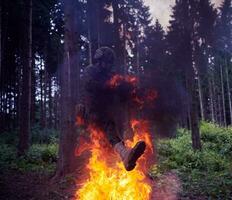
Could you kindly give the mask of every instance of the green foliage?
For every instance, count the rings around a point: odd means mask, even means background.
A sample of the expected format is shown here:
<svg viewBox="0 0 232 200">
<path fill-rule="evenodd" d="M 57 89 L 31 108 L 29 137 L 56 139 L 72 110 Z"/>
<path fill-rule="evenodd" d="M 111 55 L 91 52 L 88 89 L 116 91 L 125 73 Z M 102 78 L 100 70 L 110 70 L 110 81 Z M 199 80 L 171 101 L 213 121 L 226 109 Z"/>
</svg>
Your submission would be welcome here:
<svg viewBox="0 0 232 200">
<path fill-rule="evenodd" d="M 36 125 L 32 127 L 32 139 L 31 137 L 32 145 L 28 152 L 25 156 L 21 157 L 17 157 L 17 150 L 18 138 L 17 131 L 1 133 L 0 138 L 0 169 L 4 168 L 5 169 L 9 168 L 12 169 L 16 169 L 24 171 L 45 171 L 50 172 L 54 170 L 57 159 L 58 151 L 58 132 L 53 129 L 45 129 L 41 130 L 40 126 Z"/>
<path fill-rule="evenodd" d="M 58 143 L 58 139 L 59 133 L 57 130 L 47 128 L 41 129 L 41 127 L 39 124 L 35 124 L 31 129 L 31 143 L 34 144 L 54 144 Z M 15 131 L 0 133 L 0 144 L 6 144 L 14 146 L 17 146 L 18 142 L 18 130 L 13 130 Z"/>
<path fill-rule="evenodd" d="M 40 126 L 34 125 L 32 128 L 32 135 L 31 142 L 32 140 L 32 145 L 26 155 L 22 157 L 17 157 L 17 148 L 18 140 L 17 131 L 2 133 L 0 139 L 0 169 L 14 169 L 24 171 L 49 172 L 47 173 L 54 172 L 57 159 L 58 151 L 58 131 L 51 129 L 45 129 L 41 130 Z"/>
<path fill-rule="evenodd" d="M 31 134 L 32 134 L 31 139 L 32 143 L 37 143 L 41 144 L 46 143 L 46 144 L 53 143 L 57 143 L 58 139 L 58 131 L 54 129 L 45 128 L 41 130 L 41 127 L 37 124 L 36 124 L 32 127 Z"/>
<path fill-rule="evenodd" d="M 0 144 L 0 170 L 1 168 L 10 169 L 16 169 L 22 171 L 39 171 L 50 172 L 54 171 L 58 153 L 58 145 L 56 144 L 45 144 L 41 145 L 37 144 L 32 145 L 28 152 L 25 156 L 21 157 L 17 157 L 17 152 L 16 148 L 6 144 Z"/>
<path fill-rule="evenodd" d="M 210 123 L 201 122 L 201 135 L 202 139 L 205 143 L 205 148 L 210 149 L 212 149 L 216 151 L 223 156 L 225 156 L 229 158 L 230 159 L 232 159 L 232 127 L 224 128 L 220 127 L 217 125 Z"/>
<path fill-rule="evenodd" d="M 231 154 L 232 148 L 232 128 L 223 128 L 211 123 L 201 122 L 201 133 L 203 146 L 202 151 L 194 151 L 191 146 L 191 136 L 189 132 L 183 129 L 179 129 L 177 135 L 176 139 L 163 140 L 159 141 L 158 147 L 158 156 L 159 162 L 158 169 L 151 171 L 152 176 L 156 178 L 158 173 L 174 169 L 177 170 L 179 175 L 183 182 L 183 196 L 196 195 L 203 195 L 211 199 L 228 199 L 232 197 L 231 189 L 232 187 L 232 158 Z"/>
<path fill-rule="evenodd" d="M 38 145 L 33 145 L 30 149 L 26 156 L 29 161 L 33 163 L 33 162 L 37 163 L 38 162 L 43 162 L 52 163 L 57 161 L 58 148 L 56 144 L 45 145 L 47 144 L 40 145 L 36 144 Z"/>
<path fill-rule="evenodd" d="M 4 144 L 15 145 L 18 143 L 18 138 L 17 131 L 13 131 L 11 132 L 4 132 L 0 134 L 0 144 Z"/>
<path fill-rule="evenodd" d="M 16 159 L 16 149 L 14 147 L 8 146 L 10 145 L 0 143 L 0 170 L 3 166 L 7 166 L 12 164 Z"/>
</svg>

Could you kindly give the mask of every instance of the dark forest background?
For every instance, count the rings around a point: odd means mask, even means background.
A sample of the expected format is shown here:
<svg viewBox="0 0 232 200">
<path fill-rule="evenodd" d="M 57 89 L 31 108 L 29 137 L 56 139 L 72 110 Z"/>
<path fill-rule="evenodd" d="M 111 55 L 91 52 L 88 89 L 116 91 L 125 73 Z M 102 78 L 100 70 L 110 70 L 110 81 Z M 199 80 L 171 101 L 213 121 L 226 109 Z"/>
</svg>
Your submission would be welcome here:
<svg viewBox="0 0 232 200">
<path fill-rule="evenodd" d="M 223 128 L 232 126 L 232 101 L 231 97 L 232 79 L 232 5 L 231 0 L 224 0 L 218 9 L 208 0 L 176 0 L 176 4 L 172 9 L 171 19 L 168 28 L 164 29 L 158 21 L 153 23 L 149 9 L 142 0 L 67 0 L 63 1 L 55 0 L 16 0 L 12 1 L 2 0 L 0 4 L 0 136 L 15 146 L 18 156 L 26 156 L 32 144 L 47 144 L 59 141 L 59 153 L 56 171 L 56 177 L 61 177 L 73 171 L 78 165 L 74 153 L 78 140 L 79 133 L 75 126 L 76 113 L 83 69 L 92 63 L 92 58 L 96 49 L 102 46 L 108 46 L 114 49 L 117 58 L 115 66 L 124 74 L 132 74 L 140 77 L 142 86 L 148 84 L 154 86 L 159 94 L 156 103 L 156 109 L 152 111 L 154 132 L 161 136 L 178 137 L 178 128 L 191 131 L 191 143 L 194 150 L 202 150 L 202 145 L 200 123 L 205 121 Z"/>
</svg>

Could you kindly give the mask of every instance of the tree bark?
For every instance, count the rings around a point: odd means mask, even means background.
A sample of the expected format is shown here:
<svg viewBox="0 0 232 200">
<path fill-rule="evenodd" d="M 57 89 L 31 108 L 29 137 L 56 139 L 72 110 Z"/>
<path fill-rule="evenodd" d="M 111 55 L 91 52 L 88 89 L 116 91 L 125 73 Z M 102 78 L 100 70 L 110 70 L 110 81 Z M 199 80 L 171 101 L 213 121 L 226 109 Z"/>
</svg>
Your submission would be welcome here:
<svg viewBox="0 0 232 200">
<path fill-rule="evenodd" d="M 115 50 L 117 58 L 116 64 L 118 68 L 119 68 L 122 73 L 124 73 L 124 51 L 125 53 L 123 46 L 125 45 L 121 44 L 126 41 L 121 41 L 120 36 L 120 29 L 119 14 L 119 10 L 118 3 L 117 1 L 113 1 L 112 5 L 113 9 L 114 25 L 114 42 Z"/>
<path fill-rule="evenodd" d="M 52 91 L 52 77 L 49 73 L 48 82 L 48 98 L 49 104 L 48 102 L 49 116 L 49 121 L 48 119 L 49 123 L 48 124 L 49 128 L 52 128 L 53 126 L 53 111 L 52 113 L 53 108 L 53 104 Z"/>
<path fill-rule="evenodd" d="M 217 98 L 216 89 L 215 80 L 214 73 L 212 73 L 212 88 L 213 98 L 214 102 L 213 100 L 214 112 L 215 123 L 216 122 L 218 122 L 218 118 L 217 107 Z"/>
<path fill-rule="evenodd" d="M 44 93 L 43 106 L 43 110 L 44 112 L 42 116 L 43 118 L 44 128 L 47 128 L 47 91 L 48 93 L 47 89 L 48 79 L 48 74 L 46 68 L 44 72 L 45 73 L 44 76 Z"/>
<path fill-rule="evenodd" d="M 1 43 L 2 39 L 2 2 L 0 2 L 0 80 L 1 78 L 1 73 L 2 75 L 1 71 L 2 73 L 2 41 Z M 1 84 L 1 80 L 0 82 Z"/>
<path fill-rule="evenodd" d="M 87 1 L 87 7 L 88 17 L 87 21 L 88 19 L 88 39 L 89 41 L 88 46 L 88 50 L 89 54 L 88 52 L 89 60 L 89 65 L 92 65 L 92 31 L 91 26 L 92 22 L 91 24 L 92 17 L 91 13 L 92 9 L 91 9 L 92 7 L 90 6 L 94 3 L 90 0 Z"/>
<path fill-rule="evenodd" d="M 198 109 L 198 100 L 197 95 L 196 84 L 193 79 L 192 79 L 190 83 L 190 93 L 191 97 L 190 112 L 191 131 L 192 133 L 192 146 L 194 150 L 200 150 L 201 148 L 201 144 L 200 135 L 199 126 Z"/>
<path fill-rule="evenodd" d="M 209 90 L 210 105 L 210 114 L 212 122 L 215 123 L 215 118 L 214 103 L 214 99 L 213 90 L 213 86 L 211 81 L 210 78 L 208 78 Z"/>
<path fill-rule="evenodd" d="M 223 119 L 223 125 L 225 126 L 227 125 L 226 118 L 226 114 L 225 101 L 225 97 L 224 84 L 223 71 L 222 64 L 220 64 L 220 73 L 221 87 L 222 102 Z"/>
<path fill-rule="evenodd" d="M 44 85 L 44 72 L 42 60 L 40 57 L 40 124 L 41 128 L 45 128 L 44 115 L 44 90 L 43 83 Z"/>
<path fill-rule="evenodd" d="M 59 177 L 75 171 L 77 164 L 75 155 L 75 151 L 77 139 L 77 134 L 75 124 L 76 113 L 75 112 L 75 107 L 77 102 L 79 87 L 80 80 L 79 79 L 80 73 L 78 53 L 78 26 L 77 19 L 78 21 L 76 5 L 78 1 L 72 0 L 67 0 L 64 2 L 65 22 L 65 48 L 64 63 L 62 67 L 61 94 L 61 114 L 62 112 L 61 121 L 61 131 L 59 149 L 59 157 L 56 175 L 56 177 Z"/>
<path fill-rule="evenodd" d="M 60 99 L 58 94 L 56 92 L 54 95 L 53 106 L 54 104 L 54 110 L 53 108 L 54 114 L 54 127 L 55 129 L 59 129 L 59 103 Z"/>
<path fill-rule="evenodd" d="M 192 146 L 194 150 L 201 150 L 201 142 L 199 126 L 199 116 L 198 105 L 199 100 L 198 96 L 200 91 L 198 93 L 197 88 L 197 86 L 199 90 L 201 87 L 199 71 L 198 66 L 196 66 L 196 48 L 198 44 L 197 39 L 194 34 L 195 33 L 190 33 L 192 41 L 190 41 L 191 49 L 192 49 L 191 53 L 191 57 L 189 57 L 189 65 L 190 69 L 188 69 L 187 76 L 189 88 L 190 100 L 190 114 L 191 130 L 192 142 Z M 193 29 L 194 31 L 194 26 Z"/>
<path fill-rule="evenodd" d="M 21 107 L 20 119 L 19 138 L 18 154 L 21 155 L 25 154 L 29 147 L 30 129 L 30 112 L 31 106 L 30 108 L 31 100 L 31 79 L 32 57 L 32 0 L 24 0 L 25 5 L 24 6 L 24 12 L 22 13 L 23 17 L 22 30 L 22 39 L 23 43 L 22 52 L 22 63 L 23 67 L 22 72 L 23 72 L 22 83 L 22 88 Z"/>
<path fill-rule="evenodd" d="M 137 72 L 137 76 L 140 77 L 140 44 L 139 35 L 137 32 L 136 43 L 136 60 Z"/>
<path fill-rule="evenodd" d="M 199 74 L 198 73 L 197 83 L 198 87 L 199 99 L 200 105 L 201 117 L 203 121 L 205 120 L 204 107 L 203 99 L 203 95 L 201 83 L 201 78 Z"/>
<path fill-rule="evenodd" d="M 232 107 L 231 96 L 230 85 L 228 71 L 227 60 L 225 61 L 226 63 L 225 62 L 226 66 L 225 65 L 226 72 L 226 76 L 227 88 L 227 92 L 228 96 L 229 106 L 230 120 L 230 124 L 232 124 Z"/>
<path fill-rule="evenodd" d="M 221 102 L 221 98 L 219 94 L 218 97 L 218 121 L 220 125 L 223 125 L 223 120 L 222 117 L 223 119 L 222 114 Z"/>
<path fill-rule="evenodd" d="M 186 86 L 188 91 L 189 97 L 189 120 L 191 132 L 192 140 L 192 146 L 194 150 L 201 150 L 201 143 L 199 125 L 198 106 L 199 105 L 198 102 L 199 101 L 197 87 L 197 83 L 195 78 L 197 74 L 193 65 L 193 62 L 191 62 L 189 63 L 189 67 L 190 67 L 192 63 L 192 68 L 186 70 Z"/>
<path fill-rule="evenodd" d="M 36 81 L 35 68 L 35 64 L 34 59 L 33 57 L 32 65 L 31 86 L 31 123 L 32 125 L 35 124 L 36 118 Z"/>
<path fill-rule="evenodd" d="M 1 43 L 2 39 L 2 0 L 0 3 L 0 121 L 4 122 L 3 121 L 2 110 L 2 87 L 1 89 L 2 85 L 2 74 L 1 76 L 2 72 L 2 41 Z M 0 125 L 0 132 L 2 132 L 2 125 Z"/>
</svg>

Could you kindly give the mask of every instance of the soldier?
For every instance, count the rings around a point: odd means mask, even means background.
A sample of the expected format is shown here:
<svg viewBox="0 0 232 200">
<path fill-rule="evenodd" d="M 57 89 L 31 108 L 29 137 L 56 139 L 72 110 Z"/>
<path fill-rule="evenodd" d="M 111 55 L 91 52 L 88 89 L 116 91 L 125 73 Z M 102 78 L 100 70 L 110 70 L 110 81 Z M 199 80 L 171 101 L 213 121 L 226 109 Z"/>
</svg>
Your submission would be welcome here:
<svg viewBox="0 0 232 200">
<path fill-rule="evenodd" d="M 124 145 L 123 139 L 119 138 L 124 134 L 122 134 L 123 130 L 123 119 L 121 109 L 121 99 L 122 93 L 120 89 L 113 89 L 108 86 L 107 83 L 112 78 L 114 74 L 113 67 L 115 56 L 113 50 L 107 47 L 100 47 L 96 52 L 94 56 L 94 64 L 87 67 L 83 75 L 82 80 L 83 84 L 81 94 L 81 102 L 77 109 L 80 117 L 87 118 L 88 123 L 94 123 L 104 131 L 110 143 L 114 149 L 119 155 L 123 163 L 126 170 L 130 171 L 134 169 L 136 165 L 136 162 L 143 153 L 144 153 L 146 146 L 145 142 L 143 141 L 138 142 L 133 148 L 129 149 Z M 121 89 L 125 92 L 125 88 Z"/>
</svg>

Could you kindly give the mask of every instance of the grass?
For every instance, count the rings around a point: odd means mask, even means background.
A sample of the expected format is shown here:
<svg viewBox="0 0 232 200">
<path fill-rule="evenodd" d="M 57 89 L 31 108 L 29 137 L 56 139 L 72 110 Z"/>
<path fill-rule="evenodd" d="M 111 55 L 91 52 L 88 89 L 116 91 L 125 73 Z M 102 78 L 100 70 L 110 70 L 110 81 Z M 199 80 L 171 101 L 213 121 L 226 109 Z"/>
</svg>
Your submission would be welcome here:
<svg viewBox="0 0 232 200">
<path fill-rule="evenodd" d="M 179 129 L 177 138 L 173 139 L 159 141 L 158 146 L 158 158 L 159 162 L 158 167 L 151 171 L 151 174 L 155 177 L 171 170 L 175 170 L 181 180 L 183 189 L 182 193 L 182 197 L 193 196 L 203 196 L 207 199 L 232 199 L 232 128 L 223 128 L 211 123 L 201 122 L 201 138 L 203 147 L 201 151 L 194 151 L 191 147 L 191 136 L 189 132 L 183 129 Z"/>
<path fill-rule="evenodd" d="M 7 169 L 18 170 L 24 172 L 37 172 L 50 173 L 54 172 L 57 159 L 58 145 L 56 144 L 33 144 L 26 155 L 21 157 L 17 157 L 17 152 L 15 147 L 11 145 L 5 144 L 0 144 L 0 169 L 2 170 Z"/>
</svg>

